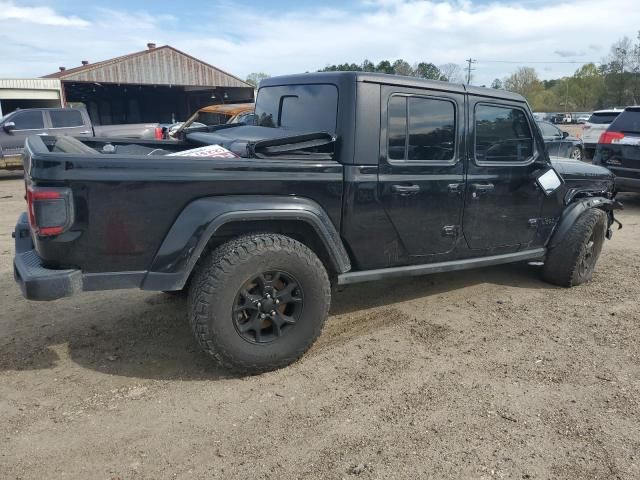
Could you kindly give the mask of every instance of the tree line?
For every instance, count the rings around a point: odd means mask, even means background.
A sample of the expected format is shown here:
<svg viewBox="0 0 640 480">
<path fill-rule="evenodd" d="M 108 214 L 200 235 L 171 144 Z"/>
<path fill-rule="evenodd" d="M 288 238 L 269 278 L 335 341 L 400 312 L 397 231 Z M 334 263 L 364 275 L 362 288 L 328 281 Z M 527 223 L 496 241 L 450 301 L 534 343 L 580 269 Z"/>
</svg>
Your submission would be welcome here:
<svg viewBox="0 0 640 480">
<path fill-rule="evenodd" d="M 598 65 L 590 62 L 579 67 L 572 76 L 551 80 L 540 80 L 535 69 L 528 67 L 520 67 L 511 75 L 503 80 L 495 79 L 491 86 L 495 88 L 502 88 L 519 93 L 526 97 L 534 111 L 548 112 L 561 111 L 589 111 L 617 106 L 621 107 L 640 103 L 640 31 L 634 44 L 627 36 L 613 44 L 607 57 Z"/>
<path fill-rule="evenodd" d="M 526 97 L 534 111 L 547 112 L 572 111 L 590 111 L 603 108 L 640 104 L 640 30 L 635 41 L 625 37 L 614 43 L 611 47 L 608 55 L 599 64 L 587 63 L 578 68 L 572 76 L 549 80 L 541 80 L 533 67 L 520 67 L 511 75 L 503 79 L 496 78 L 491 84 L 491 88 L 508 90 L 521 94 Z M 383 60 L 376 64 L 367 59 L 360 63 L 345 63 L 325 66 L 320 72 L 349 71 L 374 72 L 461 83 L 466 82 L 464 70 L 454 62 L 437 66 L 429 62 L 420 62 L 412 64 L 402 59 L 393 61 Z M 246 81 L 254 86 L 269 75 L 262 73 L 251 73 Z"/>
</svg>

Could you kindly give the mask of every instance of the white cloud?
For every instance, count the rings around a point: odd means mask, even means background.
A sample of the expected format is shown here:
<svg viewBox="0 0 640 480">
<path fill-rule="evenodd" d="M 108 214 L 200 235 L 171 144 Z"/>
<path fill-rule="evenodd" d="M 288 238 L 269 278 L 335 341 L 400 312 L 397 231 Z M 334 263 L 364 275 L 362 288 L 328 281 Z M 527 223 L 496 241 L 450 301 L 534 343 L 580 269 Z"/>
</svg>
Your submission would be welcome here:
<svg viewBox="0 0 640 480">
<path fill-rule="evenodd" d="M 69 27 L 87 27 L 91 23 L 76 16 L 64 16 L 57 13 L 52 9 L 48 7 L 30 7 L 16 6 L 12 1 L 0 1 L 0 20 L 9 21 L 15 21 L 43 25 L 47 25 Z"/>
<path fill-rule="evenodd" d="M 429 61 L 438 64 L 451 62 L 462 65 L 468 57 L 481 60 L 474 65 L 477 84 L 489 84 L 493 78 L 506 76 L 517 67 L 531 62 L 545 79 L 573 73 L 580 65 L 532 63 L 550 60 L 562 60 L 557 52 L 580 52 L 584 61 L 599 60 L 613 42 L 625 35 L 635 38 L 640 20 L 640 3 L 636 0 L 610 0 L 604 9 L 601 0 L 573 0 L 480 4 L 469 1 L 362 0 L 356 8 L 340 7 L 297 8 L 277 11 L 267 4 L 251 9 L 224 2 L 208 13 L 199 10 L 197 15 L 186 10 L 180 18 L 154 11 L 129 13 L 104 9 L 90 9 L 84 14 L 92 23 L 91 28 L 81 30 L 65 28 L 65 24 L 52 21 L 89 21 L 59 15 L 47 7 L 28 7 L 46 11 L 38 16 L 50 21 L 38 28 L 38 36 L 20 36 L 20 25 L 3 21 L 0 76 L 41 75 L 55 71 L 58 65 L 77 66 L 82 58 L 97 61 L 143 49 L 147 42 L 168 43 L 194 56 L 242 77 L 253 71 L 263 71 L 273 75 L 317 70 L 326 64 L 402 58 L 410 62 Z M 488 60 L 514 61 L 519 63 L 489 63 Z M 12 38 L 20 38 L 21 45 L 12 44 Z M 44 56 L 42 51 L 56 50 Z M 589 51 L 584 54 L 587 41 Z"/>
</svg>

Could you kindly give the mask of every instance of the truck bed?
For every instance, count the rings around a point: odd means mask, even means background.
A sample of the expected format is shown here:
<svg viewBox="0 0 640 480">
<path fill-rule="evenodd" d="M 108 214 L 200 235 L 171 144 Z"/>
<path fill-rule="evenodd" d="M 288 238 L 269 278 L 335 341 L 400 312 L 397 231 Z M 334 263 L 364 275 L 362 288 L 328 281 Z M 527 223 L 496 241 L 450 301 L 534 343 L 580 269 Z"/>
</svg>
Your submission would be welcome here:
<svg viewBox="0 0 640 480">
<path fill-rule="evenodd" d="M 274 158 L 252 158 L 218 159 L 168 156 L 166 152 L 176 152 L 198 146 L 188 142 L 162 141 L 138 141 L 132 143 L 117 139 L 89 139 L 72 142 L 61 138 L 32 136 L 28 138 L 25 151 L 25 169 L 28 184 L 38 187 L 63 186 L 71 189 L 75 206 L 74 223 L 69 230 L 53 239 L 34 237 L 35 249 L 46 266 L 53 268 L 78 268 L 86 272 L 147 271 L 162 242 L 179 214 L 193 201 L 206 197 L 241 195 L 281 195 L 298 196 L 314 200 L 324 207 L 335 226 L 339 231 L 343 181 L 343 167 L 336 161 L 328 159 L 310 161 L 295 155 L 278 155 Z M 100 153 L 108 143 L 116 148 L 115 153 Z"/>
</svg>

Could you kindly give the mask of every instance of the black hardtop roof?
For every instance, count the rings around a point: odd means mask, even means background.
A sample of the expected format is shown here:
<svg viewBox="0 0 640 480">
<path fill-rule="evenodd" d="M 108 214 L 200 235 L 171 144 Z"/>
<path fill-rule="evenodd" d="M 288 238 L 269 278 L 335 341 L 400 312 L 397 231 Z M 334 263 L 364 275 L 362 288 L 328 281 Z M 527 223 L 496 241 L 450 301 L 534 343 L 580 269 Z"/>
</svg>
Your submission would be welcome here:
<svg viewBox="0 0 640 480">
<path fill-rule="evenodd" d="M 76 107 L 66 106 L 64 107 L 44 107 L 22 108 L 18 108 L 7 114 L 8 115 L 14 113 L 28 111 L 43 111 L 66 110 L 86 110 L 82 107 Z"/>
<path fill-rule="evenodd" d="M 267 86 L 278 86 L 294 84 L 334 83 L 339 86 L 349 82 L 363 82 L 417 88 L 463 93 L 467 93 L 480 96 L 522 102 L 527 102 L 523 96 L 509 91 L 446 82 L 412 77 L 379 73 L 359 72 L 314 72 L 273 77 L 265 79 L 260 82 L 260 88 Z"/>
</svg>

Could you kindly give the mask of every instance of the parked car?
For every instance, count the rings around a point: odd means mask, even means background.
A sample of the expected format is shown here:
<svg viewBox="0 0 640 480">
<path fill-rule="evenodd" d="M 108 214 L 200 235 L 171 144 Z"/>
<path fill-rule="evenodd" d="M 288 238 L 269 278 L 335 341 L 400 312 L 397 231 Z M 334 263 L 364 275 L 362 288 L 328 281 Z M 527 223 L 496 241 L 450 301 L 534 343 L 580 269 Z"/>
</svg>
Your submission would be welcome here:
<svg viewBox="0 0 640 480">
<path fill-rule="evenodd" d="M 538 121 L 537 124 L 541 132 L 550 156 L 563 157 L 571 158 L 577 160 L 583 160 L 583 147 L 582 140 L 572 136 L 567 132 L 561 130 L 551 123 Z"/>
<path fill-rule="evenodd" d="M 592 163 L 605 166 L 616 175 L 616 188 L 620 191 L 631 191 L 640 192 L 640 106 L 628 107 L 615 118 L 606 131 L 601 134 Z"/>
<path fill-rule="evenodd" d="M 608 109 L 602 110 L 594 111 L 587 122 L 582 127 L 582 139 L 584 147 L 585 158 L 592 159 L 600 136 L 623 110 L 621 109 Z"/>
<path fill-rule="evenodd" d="M 242 103 L 238 104 L 219 104 L 204 107 L 200 109 L 184 122 L 175 128 L 168 129 L 168 138 L 181 138 L 181 133 L 187 129 L 196 128 L 196 124 L 208 126 L 215 126 L 223 124 L 233 124 L 240 123 L 253 124 L 255 120 L 255 116 L 254 111 L 255 107 L 255 103 Z"/>
<path fill-rule="evenodd" d="M 39 108 L 35 109 L 23 109 L 12 112 L 0 119 L 0 168 L 22 167 L 21 155 L 26 139 L 29 135 L 66 135 L 90 137 L 96 136 L 101 137 L 155 138 L 158 125 L 153 123 L 112 125 L 101 126 L 93 125 L 85 109 L 74 108 Z"/>
<path fill-rule="evenodd" d="M 184 141 L 109 141 L 58 136 L 29 136 L 25 150 L 27 209 L 15 227 L 14 275 L 27 299 L 52 300 L 85 291 L 124 288 L 188 292 L 188 314 L 194 335 L 207 354 L 224 365 L 243 372 L 256 373 L 286 366 L 302 355 L 320 334 L 329 310 L 332 286 L 525 261 L 544 261 L 543 279 L 567 287 L 589 281 L 615 218 L 614 176 L 605 168 L 567 159 L 552 165 L 524 97 L 505 91 L 404 77 L 356 72 L 331 72 L 272 78 L 261 81 L 256 104 L 257 125 L 209 127 L 205 132 L 188 132 Z M 191 157 L 194 146 L 227 151 L 223 157 Z"/>
</svg>

